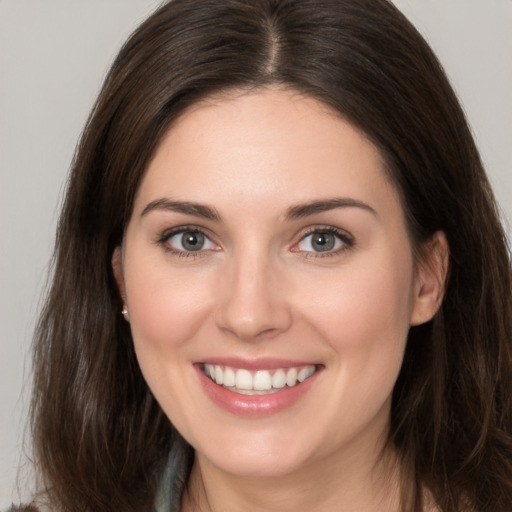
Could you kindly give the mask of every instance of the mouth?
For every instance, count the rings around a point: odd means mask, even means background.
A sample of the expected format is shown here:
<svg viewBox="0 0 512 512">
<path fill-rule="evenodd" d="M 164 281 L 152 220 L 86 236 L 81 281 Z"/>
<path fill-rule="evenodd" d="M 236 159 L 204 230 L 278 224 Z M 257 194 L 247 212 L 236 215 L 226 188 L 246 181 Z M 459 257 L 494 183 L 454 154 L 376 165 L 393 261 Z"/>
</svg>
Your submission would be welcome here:
<svg viewBox="0 0 512 512">
<path fill-rule="evenodd" d="M 242 418 L 250 418 L 267 417 L 283 412 L 302 400 L 304 396 L 310 396 L 325 367 L 323 364 L 313 364 L 306 362 L 271 358 L 247 359 L 242 359 L 230 357 L 212 358 L 194 364 L 201 385 L 206 394 L 215 405 L 228 412 Z"/>
<path fill-rule="evenodd" d="M 318 369 L 318 365 L 307 365 L 279 368 L 251 370 L 243 368 L 214 364 L 205 364 L 202 365 L 202 370 L 205 376 L 218 385 L 232 392 L 244 395 L 267 395 L 294 388 L 314 375 Z"/>
</svg>

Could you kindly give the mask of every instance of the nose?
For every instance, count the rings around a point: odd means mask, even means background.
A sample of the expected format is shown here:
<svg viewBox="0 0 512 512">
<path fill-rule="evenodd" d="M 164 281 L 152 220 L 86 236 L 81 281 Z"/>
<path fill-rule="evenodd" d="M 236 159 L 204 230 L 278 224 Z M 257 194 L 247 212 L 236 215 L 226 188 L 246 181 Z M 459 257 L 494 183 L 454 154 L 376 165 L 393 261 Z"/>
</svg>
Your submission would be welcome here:
<svg viewBox="0 0 512 512">
<path fill-rule="evenodd" d="M 222 282 L 219 287 L 220 297 L 216 318 L 217 324 L 220 329 L 242 340 L 250 341 L 271 338 L 288 330 L 292 322 L 292 313 L 288 298 L 286 282 L 281 271 L 272 264 L 269 258 L 262 255 L 258 256 L 254 254 L 250 257 L 244 258 L 232 262 L 220 278 Z"/>
</svg>

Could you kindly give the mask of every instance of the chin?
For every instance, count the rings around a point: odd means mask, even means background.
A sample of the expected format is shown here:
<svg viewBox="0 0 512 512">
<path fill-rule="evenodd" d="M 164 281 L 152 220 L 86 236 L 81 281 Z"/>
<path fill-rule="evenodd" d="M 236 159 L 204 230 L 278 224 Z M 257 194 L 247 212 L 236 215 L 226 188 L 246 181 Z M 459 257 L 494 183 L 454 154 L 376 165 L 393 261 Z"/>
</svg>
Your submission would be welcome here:
<svg viewBox="0 0 512 512">
<path fill-rule="evenodd" d="M 252 457 L 239 457 L 241 456 L 231 457 L 227 456 L 222 458 L 222 460 L 210 460 L 210 462 L 226 473 L 245 478 L 273 478 L 282 477 L 296 472 L 299 468 L 303 467 L 303 461 L 286 459 L 256 454 Z"/>
<path fill-rule="evenodd" d="M 239 435 L 232 437 L 230 443 L 210 442 L 206 444 L 207 448 L 204 452 L 199 448 L 196 452 L 200 460 L 205 458 L 207 462 L 227 473 L 241 477 L 258 478 L 281 477 L 295 472 L 306 465 L 310 456 L 304 442 L 294 441 L 289 434 L 284 436 L 261 434 L 244 439 Z M 217 447 L 212 450 L 212 446 Z"/>
</svg>

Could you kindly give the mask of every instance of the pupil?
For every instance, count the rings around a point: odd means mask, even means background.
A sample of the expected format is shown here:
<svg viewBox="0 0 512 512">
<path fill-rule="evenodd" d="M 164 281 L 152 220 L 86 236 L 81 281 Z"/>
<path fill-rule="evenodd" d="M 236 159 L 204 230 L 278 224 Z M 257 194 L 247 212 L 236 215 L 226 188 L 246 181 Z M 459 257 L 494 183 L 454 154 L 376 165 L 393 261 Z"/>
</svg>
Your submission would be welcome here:
<svg viewBox="0 0 512 512">
<path fill-rule="evenodd" d="M 191 251 L 198 251 L 203 247 L 204 243 L 204 237 L 201 233 L 195 232 L 184 233 L 182 240 L 182 244 L 185 249 Z"/>
<path fill-rule="evenodd" d="M 312 241 L 312 245 L 315 250 L 319 252 L 323 252 L 325 251 L 332 250 L 334 246 L 335 240 L 333 235 L 328 233 L 318 233 L 313 237 Z"/>
</svg>

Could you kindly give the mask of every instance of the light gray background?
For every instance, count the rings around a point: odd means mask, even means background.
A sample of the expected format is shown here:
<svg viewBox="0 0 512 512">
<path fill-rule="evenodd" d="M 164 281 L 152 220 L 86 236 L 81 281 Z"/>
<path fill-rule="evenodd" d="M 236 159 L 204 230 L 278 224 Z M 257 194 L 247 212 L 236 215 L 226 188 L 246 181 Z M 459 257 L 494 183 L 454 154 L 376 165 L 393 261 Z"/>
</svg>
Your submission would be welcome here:
<svg viewBox="0 0 512 512">
<path fill-rule="evenodd" d="M 14 483 L 20 462 L 28 401 L 29 365 L 28 353 L 52 246 L 58 207 L 74 147 L 109 64 L 125 38 L 160 2 L 155 0 L 0 0 L 0 411 L 0 510 L 18 498 Z M 431 43 L 444 65 L 464 105 L 506 218 L 512 219 L 512 54 L 512 0 L 395 0 Z"/>
</svg>

